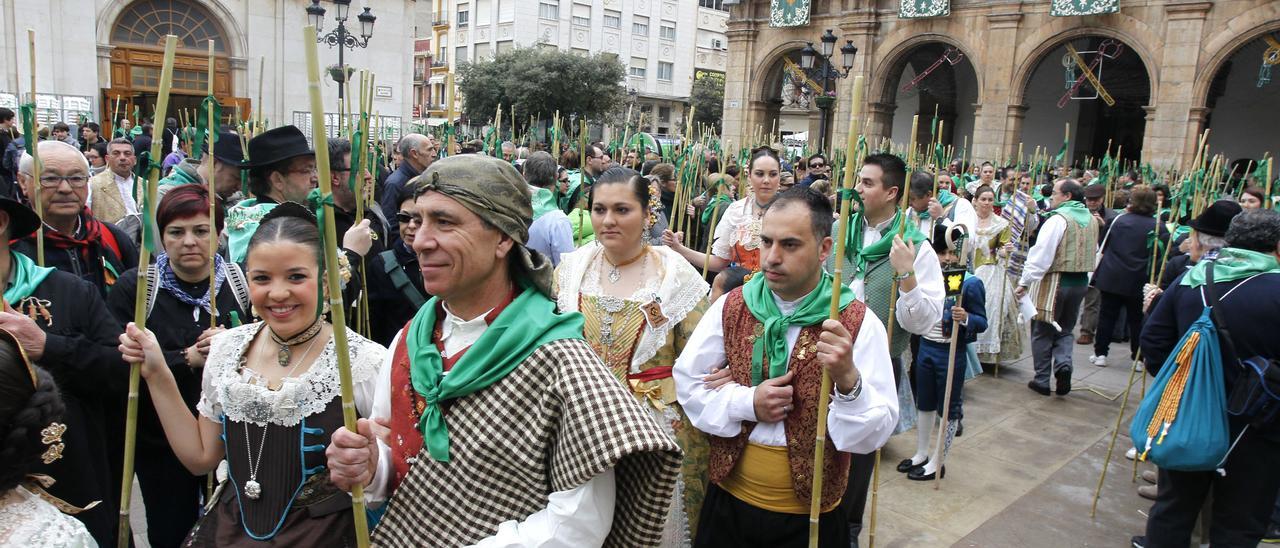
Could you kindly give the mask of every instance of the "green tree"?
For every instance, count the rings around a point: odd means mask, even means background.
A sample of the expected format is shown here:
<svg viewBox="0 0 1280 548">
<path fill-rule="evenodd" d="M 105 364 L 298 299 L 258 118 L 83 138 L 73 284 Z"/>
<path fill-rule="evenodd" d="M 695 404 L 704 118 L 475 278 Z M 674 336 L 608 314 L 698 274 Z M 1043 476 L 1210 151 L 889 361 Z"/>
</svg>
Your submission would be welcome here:
<svg viewBox="0 0 1280 548">
<path fill-rule="evenodd" d="M 482 123 L 493 118 L 500 104 L 503 112 L 504 127 L 510 127 L 511 108 L 514 104 L 517 127 L 527 124 L 530 116 L 547 121 L 558 110 L 565 120 L 571 115 L 590 120 L 604 118 L 620 108 L 627 94 L 620 83 L 625 77 L 625 68 L 615 58 L 601 55 L 585 56 L 554 50 L 523 48 L 497 54 L 492 60 L 464 64 L 458 68 L 458 89 L 463 101 L 462 110 L 473 123 Z"/>
<path fill-rule="evenodd" d="M 694 110 L 694 123 L 713 127 L 716 131 L 720 131 L 723 110 L 725 78 L 723 73 L 704 71 L 700 71 L 696 74 L 691 90 L 690 103 Z"/>
</svg>

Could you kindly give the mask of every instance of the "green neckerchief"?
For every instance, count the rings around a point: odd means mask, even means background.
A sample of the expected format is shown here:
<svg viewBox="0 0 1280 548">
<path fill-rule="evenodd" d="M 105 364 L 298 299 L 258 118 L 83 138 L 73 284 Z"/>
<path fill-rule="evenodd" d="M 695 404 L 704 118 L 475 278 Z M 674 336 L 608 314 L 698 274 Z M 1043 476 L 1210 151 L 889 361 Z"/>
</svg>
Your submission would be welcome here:
<svg viewBox="0 0 1280 548">
<path fill-rule="evenodd" d="M 530 186 L 531 194 L 533 214 L 533 219 L 536 220 L 540 217 L 545 214 L 559 209 L 556 198 L 552 190 L 548 188 L 540 188 Z"/>
<path fill-rule="evenodd" d="M 815 289 L 802 299 L 790 315 L 784 315 L 779 309 L 765 280 L 765 276 L 754 276 L 743 288 L 742 293 L 745 305 L 750 313 L 763 324 L 763 330 L 753 344 L 751 373 L 753 386 L 758 385 L 767 378 L 775 378 L 786 373 L 788 366 L 786 331 L 792 325 L 807 326 L 817 324 L 828 318 L 833 279 L 831 274 L 823 272 Z M 840 291 L 839 304 L 841 311 L 855 299 L 851 290 Z M 770 369 L 766 374 L 763 370 L 763 360 L 767 353 Z"/>
<path fill-rule="evenodd" d="M 439 298 L 434 296 L 420 308 L 404 336 L 410 361 L 412 385 L 416 391 L 424 397 L 426 405 L 418 425 L 423 434 L 425 444 L 432 458 L 443 463 L 450 460 L 450 442 L 448 429 L 439 404 L 445 401 L 462 397 L 484 389 L 501 380 L 540 347 L 553 341 L 565 339 L 583 339 L 584 320 L 580 313 L 561 314 L 556 312 L 556 303 L 544 296 L 532 285 L 523 290 L 498 316 L 453 366 L 448 375 L 443 375 L 443 362 L 440 352 L 432 341 Z"/>
<path fill-rule="evenodd" d="M 897 211 L 890 226 L 883 231 L 879 240 L 869 246 L 863 247 L 863 238 L 865 219 L 861 210 L 851 216 L 850 225 L 846 231 L 845 257 L 854 265 L 854 277 L 860 279 L 865 275 L 867 265 L 881 260 L 887 257 L 892 247 L 894 236 L 898 234 L 903 218 L 902 211 Z M 910 242 L 918 245 L 927 239 L 925 235 L 920 232 L 916 223 L 908 222 L 902 235 L 904 242 Z"/>
<path fill-rule="evenodd" d="M 10 282 L 3 295 L 6 303 L 14 304 L 31 295 L 40 283 L 56 269 L 52 268 L 39 267 L 29 257 L 14 250 L 11 254 L 11 269 Z"/>
<path fill-rule="evenodd" d="M 1033 187 L 1031 195 L 1033 199 L 1038 202 L 1045 198 L 1043 194 L 1041 193 L 1041 189 L 1039 185 L 1033 185 Z"/>
<path fill-rule="evenodd" d="M 943 189 L 938 192 L 937 200 L 944 209 L 954 203 L 957 197 L 948 190 Z M 931 216 L 927 207 L 926 210 L 917 213 L 917 217 L 921 220 L 928 220 Z"/>
<path fill-rule="evenodd" d="M 1082 227 L 1088 226 L 1089 221 L 1092 216 L 1092 214 L 1082 202 L 1070 200 L 1060 204 L 1050 211 L 1054 214 L 1060 214 L 1070 220 L 1074 221 Z"/>
<path fill-rule="evenodd" d="M 1205 284 L 1207 264 L 1214 264 L 1213 278 L 1215 282 L 1227 282 L 1243 279 L 1256 274 L 1267 273 L 1280 273 L 1280 264 L 1274 256 L 1270 254 L 1236 248 L 1227 247 L 1220 250 L 1216 259 L 1211 261 L 1202 261 L 1193 266 L 1182 279 L 1180 285 L 1187 286 L 1195 288 Z"/>
<path fill-rule="evenodd" d="M 702 224 L 710 228 L 713 215 L 717 208 L 722 204 L 732 203 L 733 199 L 726 193 L 713 194 L 711 199 L 706 205 L 702 213 Z"/>
</svg>

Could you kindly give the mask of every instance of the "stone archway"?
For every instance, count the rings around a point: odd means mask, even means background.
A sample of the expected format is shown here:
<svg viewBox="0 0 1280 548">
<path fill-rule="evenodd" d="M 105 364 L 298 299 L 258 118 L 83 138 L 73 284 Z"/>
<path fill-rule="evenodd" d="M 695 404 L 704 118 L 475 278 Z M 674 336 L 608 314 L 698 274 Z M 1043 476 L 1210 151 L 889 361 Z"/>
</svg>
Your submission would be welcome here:
<svg viewBox="0 0 1280 548">
<path fill-rule="evenodd" d="M 981 93 L 981 84 L 970 54 L 963 46 L 941 35 L 922 35 L 901 44 L 887 55 L 876 73 L 885 76 L 876 80 L 870 92 L 870 100 L 877 103 L 872 109 L 878 118 L 872 124 L 884 129 L 882 135 L 905 146 L 910 137 L 912 115 L 920 115 L 917 142 L 924 143 L 935 140 L 931 124 L 935 111 L 942 122 L 942 144 L 952 147 L 957 156 L 973 133 L 975 121 L 975 106 Z"/>
<path fill-rule="evenodd" d="M 1274 43 L 1280 43 L 1280 21 L 1270 21 L 1247 33 L 1239 35 L 1210 59 L 1197 82 L 1192 105 L 1201 109 L 1204 128 L 1210 129 L 1209 148 L 1233 160 L 1259 160 L 1264 153 L 1280 151 L 1280 140 L 1271 129 L 1280 125 L 1280 64 L 1272 65 L 1268 79 L 1262 69 L 1264 56 L 1280 56 L 1280 48 Z"/>
<path fill-rule="evenodd" d="M 1021 123 L 1020 139 L 1026 156 L 1038 146 L 1053 156 L 1061 149 L 1066 125 L 1070 124 L 1070 145 L 1065 161 L 1080 167 L 1097 164 L 1109 148 L 1113 157 L 1120 148 L 1125 159 L 1140 159 L 1146 130 L 1147 109 L 1152 102 L 1153 87 L 1151 66 L 1143 52 L 1134 49 L 1130 41 L 1102 32 L 1079 29 L 1070 36 L 1044 43 L 1022 68 L 1014 90 L 1015 105 L 1020 102 L 1024 117 Z M 1105 90 L 1114 98 L 1115 105 L 1108 105 L 1088 81 L 1083 82 L 1070 99 L 1062 100 L 1070 87 L 1084 72 L 1078 67 L 1067 68 L 1067 44 L 1071 44 L 1089 65 L 1105 50 L 1098 76 Z"/>
<path fill-rule="evenodd" d="M 804 46 L 803 42 L 793 41 L 778 45 L 759 65 L 765 68 L 753 84 L 751 95 L 752 108 L 755 112 L 757 127 L 746 128 L 748 134 L 774 131 L 774 136 L 785 137 L 796 134 L 808 133 L 810 145 L 817 143 L 818 121 L 819 112 L 814 102 L 815 95 L 802 76 L 789 67 L 788 61 L 796 67 L 800 62 L 800 51 Z"/>
</svg>

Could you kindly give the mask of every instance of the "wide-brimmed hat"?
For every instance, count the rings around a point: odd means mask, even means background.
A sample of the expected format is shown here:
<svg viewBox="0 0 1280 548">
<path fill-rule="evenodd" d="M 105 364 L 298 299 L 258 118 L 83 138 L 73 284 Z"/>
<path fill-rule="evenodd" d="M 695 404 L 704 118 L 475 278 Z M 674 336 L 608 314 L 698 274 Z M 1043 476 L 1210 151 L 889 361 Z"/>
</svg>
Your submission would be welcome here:
<svg viewBox="0 0 1280 548">
<path fill-rule="evenodd" d="M 1102 184 L 1091 184 L 1086 186 L 1083 190 L 1084 197 L 1093 199 L 1105 197 L 1106 192 L 1106 187 Z"/>
<path fill-rule="evenodd" d="M 30 208 L 17 200 L 5 197 L 0 197 L 0 209 L 7 213 L 9 217 L 10 231 L 9 240 L 17 240 L 25 237 L 33 233 L 41 227 L 40 217 Z"/>
<path fill-rule="evenodd" d="M 219 161 L 226 164 L 237 165 L 243 164 L 243 151 L 239 135 L 234 133 L 226 132 L 220 132 L 214 145 L 213 156 Z"/>
<path fill-rule="evenodd" d="M 1237 202 L 1230 200 L 1218 200 L 1205 209 L 1199 216 L 1189 222 L 1189 226 L 1198 232 L 1211 236 L 1224 237 L 1234 217 L 1242 212 L 1242 208 Z"/>
<path fill-rule="evenodd" d="M 300 129 L 292 125 L 270 129 L 256 136 L 248 142 L 249 159 L 242 163 L 242 167 L 248 168 L 265 166 L 300 156 L 314 155 L 304 135 Z M 217 152 L 215 148 L 215 157 Z"/>
</svg>

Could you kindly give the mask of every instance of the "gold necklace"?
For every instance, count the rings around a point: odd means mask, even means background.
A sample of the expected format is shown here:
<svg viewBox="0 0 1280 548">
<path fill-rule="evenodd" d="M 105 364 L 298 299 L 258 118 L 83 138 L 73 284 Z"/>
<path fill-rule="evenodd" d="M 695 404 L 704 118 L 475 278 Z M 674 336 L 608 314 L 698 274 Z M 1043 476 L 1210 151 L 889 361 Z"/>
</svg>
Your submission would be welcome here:
<svg viewBox="0 0 1280 548">
<path fill-rule="evenodd" d="M 642 250 L 634 257 L 622 262 L 615 264 L 609 258 L 607 253 L 602 253 L 602 256 L 607 264 L 609 264 L 611 268 L 607 276 L 610 282 L 615 284 L 620 280 L 621 276 L 619 269 L 631 265 L 645 256 L 649 249 L 649 244 L 642 245 Z"/>
</svg>

